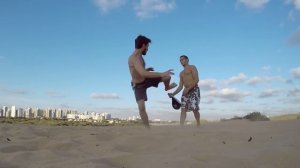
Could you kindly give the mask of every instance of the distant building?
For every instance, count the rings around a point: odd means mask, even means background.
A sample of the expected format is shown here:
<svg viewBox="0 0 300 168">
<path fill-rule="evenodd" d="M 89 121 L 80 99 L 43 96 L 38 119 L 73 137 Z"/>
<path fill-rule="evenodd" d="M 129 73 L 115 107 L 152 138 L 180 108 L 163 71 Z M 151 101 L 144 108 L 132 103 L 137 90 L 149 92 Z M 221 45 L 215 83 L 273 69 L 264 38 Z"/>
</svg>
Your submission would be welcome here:
<svg viewBox="0 0 300 168">
<path fill-rule="evenodd" d="M 3 106 L 2 111 L 3 109 L 3 116 L 5 117 L 9 117 L 8 111 L 8 107 L 7 106 Z"/>
<path fill-rule="evenodd" d="M 153 122 L 159 122 L 157 123 L 161 122 L 161 119 L 154 119 Z"/>
<path fill-rule="evenodd" d="M 32 108 L 28 107 L 30 108 L 26 108 L 25 111 L 25 118 L 34 118 L 34 114 Z"/>
<path fill-rule="evenodd" d="M 37 108 L 33 110 L 34 118 L 40 118 L 45 117 L 45 112 L 41 109 Z"/>
<path fill-rule="evenodd" d="M 24 118 L 25 117 L 25 113 L 23 108 L 19 108 L 17 111 L 17 116 L 15 117 Z"/>
<path fill-rule="evenodd" d="M 17 117 L 17 111 L 15 106 L 12 106 L 11 109 L 11 113 L 10 117 L 14 118 Z"/>
<path fill-rule="evenodd" d="M 108 113 L 104 113 L 105 118 L 106 120 L 110 120 L 111 118 L 111 114 Z"/>
<path fill-rule="evenodd" d="M 54 114 L 56 114 L 55 118 L 62 119 L 63 117 L 63 110 L 61 109 L 56 109 L 56 113 Z"/>
<path fill-rule="evenodd" d="M 89 112 L 90 111 L 79 112 L 75 111 L 77 110 L 63 109 L 56 109 L 46 108 L 48 109 L 33 108 L 29 107 L 24 109 L 22 108 L 16 108 L 16 106 L 11 106 L 11 108 L 9 108 L 5 106 L 4 105 L 0 111 L 0 117 L 25 118 L 37 118 L 62 119 L 66 119 L 76 121 L 82 121 L 97 122 L 101 121 L 108 120 L 108 121 L 113 119 L 111 115 L 112 114 L 107 113 Z M 134 120 L 138 119 L 138 117 L 133 117 Z"/>
<path fill-rule="evenodd" d="M 77 117 L 76 114 L 67 114 L 67 120 L 70 121 L 76 120 Z"/>
<path fill-rule="evenodd" d="M 0 109 L 0 117 L 4 117 L 3 110 L 4 109 Z"/>
</svg>

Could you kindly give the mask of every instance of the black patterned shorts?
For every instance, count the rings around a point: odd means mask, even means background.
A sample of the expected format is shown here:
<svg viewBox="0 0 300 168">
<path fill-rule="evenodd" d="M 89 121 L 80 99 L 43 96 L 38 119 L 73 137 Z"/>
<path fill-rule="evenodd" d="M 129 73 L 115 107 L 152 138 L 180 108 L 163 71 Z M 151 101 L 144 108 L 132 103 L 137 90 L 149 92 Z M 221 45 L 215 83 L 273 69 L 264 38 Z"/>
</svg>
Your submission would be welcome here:
<svg viewBox="0 0 300 168">
<path fill-rule="evenodd" d="M 159 84 L 162 80 L 161 78 L 147 78 L 141 83 L 135 84 L 135 86 L 132 82 L 131 84 L 133 88 L 136 100 L 137 101 L 142 100 L 147 101 L 147 89 L 150 87 L 155 87 L 157 88 Z"/>
<path fill-rule="evenodd" d="M 187 96 L 182 96 L 181 99 L 181 107 L 182 109 L 186 109 L 188 111 L 197 111 L 201 108 L 199 108 L 200 100 L 201 96 L 200 98 L 200 90 L 198 86 L 195 87 L 191 90 L 188 92 Z"/>
</svg>

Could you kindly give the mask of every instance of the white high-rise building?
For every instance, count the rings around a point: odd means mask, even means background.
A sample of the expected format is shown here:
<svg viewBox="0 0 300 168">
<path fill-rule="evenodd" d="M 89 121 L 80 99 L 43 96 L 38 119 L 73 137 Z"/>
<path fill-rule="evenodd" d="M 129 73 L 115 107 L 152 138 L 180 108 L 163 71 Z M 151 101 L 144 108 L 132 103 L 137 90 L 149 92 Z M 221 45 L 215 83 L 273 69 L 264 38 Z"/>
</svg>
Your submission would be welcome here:
<svg viewBox="0 0 300 168">
<path fill-rule="evenodd" d="M 25 113 L 25 118 L 34 118 L 34 114 L 33 113 L 32 108 L 28 107 L 30 108 L 26 108 Z"/>
<path fill-rule="evenodd" d="M 62 111 L 62 118 L 67 118 L 67 114 L 69 114 L 69 110 L 65 109 Z"/>
<path fill-rule="evenodd" d="M 17 111 L 15 106 L 12 106 L 11 109 L 11 116 L 9 116 L 13 118 L 17 117 Z"/>
<path fill-rule="evenodd" d="M 33 108 L 34 118 L 40 118 L 45 117 L 45 111 L 41 109 L 37 108 L 35 108 L 34 110 Z"/>
<path fill-rule="evenodd" d="M 106 120 L 110 120 L 111 118 L 111 114 L 108 113 L 104 113 L 105 118 Z"/>
<path fill-rule="evenodd" d="M 2 111 L 3 109 L 3 117 L 7 117 L 8 116 L 7 111 L 8 113 L 8 107 L 7 106 L 3 106 Z"/>
<path fill-rule="evenodd" d="M 56 109 L 55 109 L 53 110 L 52 110 L 50 114 L 51 114 L 50 118 L 56 118 Z"/>
<path fill-rule="evenodd" d="M 63 110 L 61 109 L 57 109 L 56 112 L 56 114 L 55 118 L 62 119 L 63 114 Z"/>
<path fill-rule="evenodd" d="M 17 117 L 24 118 L 25 117 L 25 113 L 23 108 L 19 108 L 17 112 Z"/>
<path fill-rule="evenodd" d="M 41 109 L 38 109 L 37 112 L 38 112 L 38 116 L 41 117 L 45 117 L 45 110 Z"/>
<path fill-rule="evenodd" d="M 45 112 L 45 118 L 51 118 L 51 114 L 52 110 L 53 109 L 47 108 Z"/>
<path fill-rule="evenodd" d="M 0 117 L 4 117 L 3 110 L 4 109 L 0 109 Z"/>
</svg>

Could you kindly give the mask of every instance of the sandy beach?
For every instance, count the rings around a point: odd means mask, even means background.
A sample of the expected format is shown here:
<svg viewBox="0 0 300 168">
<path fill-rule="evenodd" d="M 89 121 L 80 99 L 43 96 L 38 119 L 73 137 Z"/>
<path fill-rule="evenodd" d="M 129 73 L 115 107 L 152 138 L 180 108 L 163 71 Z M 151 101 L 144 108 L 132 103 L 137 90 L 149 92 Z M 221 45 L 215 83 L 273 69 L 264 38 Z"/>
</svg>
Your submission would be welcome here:
<svg viewBox="0 0 300 168">
<path fill-rule="evenodd" d="M 230 168 L 234 167 L 253 168 L 293 168 L 300 167 L 300 120 L 278 121 L 266 121 L 254 122 L 239 120 L 205 124 L 198 128 L 194 126 L 178 127 L 180 126 L 153 126 L 150 131 L 140 126 L 132 126 L 122 127 L 116 126 L 110 127 L 80 126 L 76 127 L 36 125 L 8 124 L 0 124 L 0 168 L 7 168 L 120 168 L 194 168 L 205 167 L 211 168 L 223 167 Z"/>
</svg>

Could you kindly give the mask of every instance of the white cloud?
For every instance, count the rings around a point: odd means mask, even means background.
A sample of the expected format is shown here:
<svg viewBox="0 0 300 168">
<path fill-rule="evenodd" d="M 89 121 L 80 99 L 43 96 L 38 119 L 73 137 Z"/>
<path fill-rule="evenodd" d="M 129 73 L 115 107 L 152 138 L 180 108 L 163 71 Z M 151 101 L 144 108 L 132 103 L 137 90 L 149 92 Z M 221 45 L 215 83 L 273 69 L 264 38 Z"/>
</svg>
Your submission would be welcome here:
<svg viewBox="0 0 300 168">
<path fill-rule="evenodd" d="M 28 91 L 20 89 L 14 89 L 2 87 L 0 87 L 0 92 L 2 92 L 9 95 L 27 95 L 28 93 Z"/>
<path fill-rule="evenodd" d="M 262 83 L 277 81 L 281 82 L 285 82 L 287 81 L 283 78 L 279 76 L 268 76 L 260 77 L 257 76 L 253 77 L 246 81 L 247 84 L 250 85 L 254 86 L 255 85 Z"/>
<path fill-rule="evenodd" d="M 294 4 L 296 9 L 300 10 L 300 0 L 294 0 Z"/>
<path fill-rule="evenodd" d="M 244 4 L 246 7 L 254 9 L 262 8 L 263 6 L 269 2 L 269 0 L 238 0 L 238 2 Z"/>
<path fill-rule="evenodd" d="M 206 100 L 201 102 L 201 103 L 208 104 L 213 104 L 214 102 L 215 101 L 211 98 L 210 98 L 206 99 Z"/>
<path fill-rule="evenodd" d="M 245 97 L 248 96 L 250 96 L 250 93 L 242 92 L 235 88 L 225 88 L 218 91 L 219 90 L 210 91 L 203 96 L 208 97 L 214 97 L 221 98 L 223 101 L 228 102 L 240 101 L 241 100 Z"/>
<path fill-rule="evenodd" d="M 300 28 L 298 29 L 294 32 L 292 34 L 288 40 L 288 44 L 293 45 L 295 45 L 300 46 Z"/>
<path fill-rule="evenodd" d="M 287 82 L 285 83 L 289 84 L 293 84 L 293 80 L 289 79 L 285 81 Z"/>
<path fill-rule="evenodd" d="M 121 98 L 117 95 L 119 94 L 114 93 L 92 93 L 91 96 L 91 98 L 96 99 L 118 99 Z"/>
<path fill-rule="evenodd" d="M 139 4 L 135 7 L 136 13 L 136 15 L 140 18 L 147 18 L 155 16 L 156 13 L 166 12 L 170 11 L 174 9 L 176 5 L 174 0 L 168 0 L 170 1 L 164 0 L 141 0 Z"/>
<path fill-rule="evenodd" d="M 289 99 L 285 102 L 287 103 L 296 104 L 300 104 L 300 98 L 295 98 L 293 99 Z"/>
<path fill-rule="evenodd" d="M 262 67 L 263 71 L 267 71 L 271 70 L 271 66 L 264 66 Z"/>
<path fill-rule="evenodd" d="M 255 76 L 255 77 L 250 78 L 246 83 L 250 85 L 255 85 L 263 82 L 264 81 L 263 78 Z"/>
<path fill-rule="evenodd" d="M 230 78 L 229 79 L 224 81 L 225 84 L 230 84 L 237 83 L 245 81 L 246 77 L 247 78 L 245 74 L 244 73 L 240 73 L 238 76 L 234 76 Z"/>
<path fill-rule="evenodd" d="M 279 95 L 277 94 L 281 92 L 281 91 L 277 89 L 270 89 L 265 91 L 264 91 L 257 97 L 261 98 L 265 98 L 272 97 Z"/>
<path fill-rule="evenodd" d="M 289 90 L 287 95 L 293 97 L 293 96 L 297 96 L 300 95 L 300 87 L 296 88 L 294 88 L 290 90 Z"/>
<path fill-rule="evenodd" d="M 296 7 L 294 8 L 300 10 L 300 0 L 285 0 L 285 3 L 290 4 L 292 4 Z"/>
<path fill-rule="evenodd" d="M 200 80 L 199 85 L 201 89 L 206 90 L 215 90 L 217 88 L 216 85 L 216 80 L 214 79 L 208 79 L 204 80 Z"/>
<path fill-rule="evenodd" d="M 95 3 L 97 7 L 99 7 L 102 12 L 105 13 L 109 12 L 111 10 L 119 7 L 125 4 L 127 2 L 124 0 L 94 0 Z"/>
<path fill-rule="evenodd" d="M 300 67 L 293 69 L 291 71 L 292 74 L 295 78 L 300 79 Z"/>
</svg>

